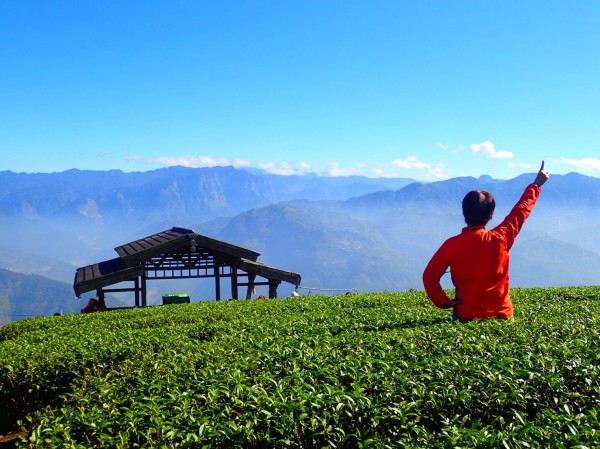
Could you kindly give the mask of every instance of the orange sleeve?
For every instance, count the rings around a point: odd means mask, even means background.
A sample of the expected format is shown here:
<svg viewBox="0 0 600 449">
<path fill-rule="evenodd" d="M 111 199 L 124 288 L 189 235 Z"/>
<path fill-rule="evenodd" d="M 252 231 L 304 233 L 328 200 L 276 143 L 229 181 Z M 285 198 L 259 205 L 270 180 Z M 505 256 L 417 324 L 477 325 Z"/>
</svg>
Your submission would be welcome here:
<svg viewBox="0 0 600 449">
<path fill-rule="evenodd" d="M 526 219 L 527 219 L 535 205 L 541 191 L 541 187 L 533 182 L 532 184 L 528 185 L 521 197 L 510 212 L 499 225 L 494 228 L 493 230 L 501 233 L 504 237 L 509 251 L 512 246 Z"/>
<path fill-rule="evenodd" d="M 441 277 L 444 275 L 449 266 L 449 261 L 447 255 L 447 248 L 448 242 L 445 242 L 433 256 L 423 272 L 423 282 L 426 293 L 435 306 L 442 308 L 448 308 L 452 306 L 451 301 L 442 288 L 440 282 Z"/>
</svg>

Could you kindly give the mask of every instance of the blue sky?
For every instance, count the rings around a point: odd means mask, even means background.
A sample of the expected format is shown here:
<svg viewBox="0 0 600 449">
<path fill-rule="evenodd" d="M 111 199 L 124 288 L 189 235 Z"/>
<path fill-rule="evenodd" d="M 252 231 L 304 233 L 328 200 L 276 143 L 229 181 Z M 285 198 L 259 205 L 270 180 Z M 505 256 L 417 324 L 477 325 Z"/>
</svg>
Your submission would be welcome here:
<svg viewBox="0 0 600 449">
<path fill-rule="evenodd" d="M 0 169 L 21 172 L 50 172 L 79 169 L 142 171 L 173 165 L 254 167 L 281 174 L 312 172 L 334 175 L 398 176 L 426 180 L 487 174 L 504 179 L 537 170 L 543 158 L 550 173 L 578 172 L 600 177 L 599 101 L 600 97 L 600 3 L 596 1 L 513 0 L 317 1 L 19 1 L 0 2 Z"/>
</svg>

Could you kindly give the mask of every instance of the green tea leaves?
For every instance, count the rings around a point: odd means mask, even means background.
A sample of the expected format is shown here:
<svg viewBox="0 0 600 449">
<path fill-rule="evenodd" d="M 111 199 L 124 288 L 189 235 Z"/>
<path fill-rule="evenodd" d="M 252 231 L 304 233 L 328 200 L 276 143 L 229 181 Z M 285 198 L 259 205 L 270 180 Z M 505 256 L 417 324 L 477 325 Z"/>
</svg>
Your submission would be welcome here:
<svg viewBox="0 0 600 449">
<path fill-rule="evenodd" d="M 453 323 L 448 312 L 433 308 L 422 292 L 367 294 L 264 301 L 241 301 L 190 304 L 96 314 L 44 318 L 12 323 L 0 329 L 0 436 L 24 427 L 28 432 L 19 444 L 23 447 L 261 447 L 440 447 L 597 447 L 600 443 L 600 300 L 600 288 L 514 289 L 515 320 Z"/>
</svg>

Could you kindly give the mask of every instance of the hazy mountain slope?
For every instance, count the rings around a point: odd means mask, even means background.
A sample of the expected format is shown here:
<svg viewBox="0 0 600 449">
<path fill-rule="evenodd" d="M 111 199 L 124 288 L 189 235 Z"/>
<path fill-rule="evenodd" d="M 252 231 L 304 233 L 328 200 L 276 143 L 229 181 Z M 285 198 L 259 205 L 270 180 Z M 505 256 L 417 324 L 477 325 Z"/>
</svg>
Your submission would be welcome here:
<svg viewBox="0 0 600 449">
<path fill-rule="evenodd" d="M 348 200 L 337 204 L 335 210 L 343 211 L 354 217 L 366 218 L 375 223 L 387 239 L 412 254 L 420 251 L 426 255 L 431 249 L 430 241 L 438 244 L 451 235 L 458 233 L 465 224 L 461 213 L 461 200 L 469 190 L 486 190 L 492 192 L 496 201 L 496 210 L 488 228 L 498 225 L 522 194 L 525 187 L 533 178 L 531 174 L 504 181 L 493 180 L 489 177 L 471 178 L 458 178 L 427 184 L 414 183 L 396 191 L 380 192 Z M 548 235 L 558 240 L 569 242 L 600 254 L 600 185 L 600 179 L 573 173 L 565 176 L 552 176 L 550 181 L 543 187 L 542 195 L 523 229 L 522 236 Z"/>
<path fill-rule="evenodd" d="M 65 277 L 69 285 L 77 267 L 115 257 L 114 247 L 175 226 L 189 227 L 199 232 L 262 252 L 259 261 L 302 274 L 302 286 L 370 291 L 421 289 L 421 273 L 429 258 L 444 240 L 460 231 L 464 225 L 460 202 L 468 190 L 489 190 L 496 197 L 497 209 L 489 226 L 496 226 L 518 199 L 535 174 L 526 174 L 510 180 L 495 180 L 487 176 L 456 178 L 438 182 L 404 184 L 410 180 L 370 180 L 366 178 L 333 178 L 259 175 L 227 167 L 196 169 L 174 167 L 142 173 L 79 171 L 32 175 L 0 172 L 0 230 L 5 237 L 0 252 L 0 268 Z M 600 179 L 573 173 L 564 176 L 554 175 L 543 188 L 543 194 L 511 252 L 513 286 L 597 284 L 600 252 Z M 159 303 L 161 293 L 185 287 L 195 300 L 212 298 L 214 288 L 211 282 L 151 285 L 152 304 Z M 286 201 L 304 196 L 317 199 Z M 280 295 L 288 294 L 280 286 Z"/>
<path fill-rule="evenodd" d="M 587 249 L 546 236 L 541 236 L 517 241 L 511 253 L 511 260 L 510 273 L 512 285 L 523 287 L 537 286 L 544 287 L 571 286 L 599 285 L 600 281 L 600 255 Z"/>
<path fill-rule="evenodd" d="M 346 215 L 328 211 L 324 205 L 303 201 L 274 205 L 240 214 L 216 237 L 262 252 L 259 260 L 274 266 L 303 274 L 302 285 L 310 287 L 347 289 L 356 288 L 363 291 L 399 290 L 418 287 L 419 282 L 413 258 L 393 251 L 379 233 L 367 222 L 351 218 Z"/>
<path fill-rule="evenodd" d="M 73 281 L 75 267 L 48 256 L 41 255 L 37 254 L 35 255 L 21 251 L 12 251 L 0 245 L 0 269 L 10 269 L 11 271 L 23 274 L 38 274 L 50 279 L 68 283 Z"/>
<path fill-rule="evenodd" d="M 25 275 L 0 269 L 0 324 L 29 317 L 44 315 L 52 315 L 56 313 L 72 313 L 79 312 L 81 308 L 81 301 L 76 299 L 71 285 L 55 281 L 36 275 Z"/>
<path fill-rule="evenodd" d="M 374 180 L 362 177 L 338 178 L 326 178 L 315 176 L 278 176 L 252 173 L 230 167 L 199 168 L 171 167 L 147 172 L 95 171 L 70 170 L 65 172 L 31 174 L 0 171 L 0 231 L 13 237 L 3 243 L 10 249 L 43 255 L 51 254 L 65 262 L 76 265 L 89 263 L 95 254 L 105 254 L 107 249 L 145 235 L 175 226 L 187 227 L 233 216 L 244 211 L 291 199 L 310 197 L 315 199 L 346 198 L 386 187 L 404 185 L 411 180 Z"/>
<path fill-rule="evenodd" d="M 328 177 L 308 174 L 310 175 L 293 176 L 263 175 L 268 181 L 281 200 L 307 199 L 316 201 L 323 200 L 342 200 L 384 190 L 397 190 L 413 182 L 411 178 L 368 178 L 360 176 L 338 177 Z"/>
<path fill-rule="evenodd" d="M 428 184 L 414 183 L 396 191 L 383 191 L 343 201 L 297 202 L 250 211 L 237 217 L 218 236 L 261 251 L 264 259 L 303 273 L 303 285 L 341 285 L 349 282 L 361 290 L 381 291 L 408 288 L 422 288 L 420 278 L 423 268 L 433 253 L 445 239 L 460 232 L 465 225 L 460 204 L 468 190 L 488 190 L 494 194 L 498 207 L 489 228 L 498 225 L 522 194 L 532 175 L 525 175 L 512 180 L 500 181 L 489 178 L 459 178 Z M 512 252 L 514 286 L 588 285 L 597 283 L 600 254 L 595 250 L 600 232 L 600 203 L 593 200 L 600 192 L 600 182 L 595 178 L 572 174 L 552 177 L 556 183 L 552 188 L 550 183 L 544 187 L 542 197 L 527 222 Z M 583 236 L 577 232 L 583 222 L 588 226 Z M 444 285 L 450 286 L 448 278 Z"/>
</svg>

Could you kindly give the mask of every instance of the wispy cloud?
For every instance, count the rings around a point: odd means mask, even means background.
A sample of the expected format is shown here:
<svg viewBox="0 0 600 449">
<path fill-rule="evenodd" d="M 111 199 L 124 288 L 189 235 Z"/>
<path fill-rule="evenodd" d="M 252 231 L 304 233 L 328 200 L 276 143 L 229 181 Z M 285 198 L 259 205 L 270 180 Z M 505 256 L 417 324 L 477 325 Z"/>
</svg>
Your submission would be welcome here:
<svg viewBox="0 0 600 449">
<path fill-rule="evenodd" d="M 222 166 L 232 166 L 236 168 L 257 168 L 271 174 L 288 175 L 294 175 L 301 174 L 307 171 L 310 166 L 304 163 L 300 163 L 300 168 L 295 168 L 291 163 L 284 161 L 276 163 L 274 162 L 253 162 L 242 159 L 215 158 L 208 156 L 185 156 L 169 157 L 143 158 L 134 155 L 125 157 L 125 159 L 131 162 L 152 165 L 158 165 L 167 167 L 174 166 L 181 166 L 193 168 L 208 168 Z"/>
<path fill-rule="evenodd" d="M 417 179 L 428 180 L 440 180 L 447 179 L 450 177 L 444 165 L 440 164 L 433 165 L 419 160 L 413 155 L 405 159 L 396 159 L 391 162 L 392 167 L 410 170 L 416 170 L 425 171 L 425 175 L 421 173 L 416 175 L 412 173 L 409 175 Z"/>
<path fill-rule="evenodd" d="M 125 160 L 132 162 L 151 165 L 174 166 L 181 166 L 193 168 L 200 168 L 222 166 L 233 166 L 235 161 L 239 164 L 243 164 L 245 161 L 236 160 L 232 161 L 225 158 L 214 158 L 207 156 L 187 156 L 167 157 L 143 158 L 136 155 L 131 156 L 125 156 Z"/>
<path fill-rule="evenodd" d="M 387 163 L 375 163 L 376 167 L 372 167 L 369 163 L 361 161 L 355 163 L 353 167 L 347 168 L 337 161 L 332 161 L 326 164 L 324 169 L 320 170 L 305 162 L 294 164 L 286 161 L 276 162 L 256 162 L 240 159 L 215 158 L 208 156 L 185 156 L 145 158 L 135 155 L 125 157 L 128 161 L 139 164 L 155 165 L 164 167 L 179 166 L 194 168 L 208 168 L 222 166 L 232 166 L 239 169 L 246 169 L 251 168 L 261 170 L 266 173 L 286 176 L 293 175 L 301 175 L 312 172 L 325 176 L 338 177 L 344 177 L 356 175 L 374 177 L 383 177 L 392 178 L 407 177 L 429 181 L 434 180 L 448 179 L 450 177 L 443 164 L 434 165 L 418 160 L 416 156 L 410 156 L 405 159 L 397 159 Z"/>
<path fill-rule="evenodd" d="M 245 160 L 235 158 L 237 159 L 233 159 L 230 164 L 226 164 L 229 165 L 231 165 L 237 168 L 250 167 L 254 166 L 253 165 L 252 162 Z"/>
<path fill-rule="evenodd" d="M 489 141 L 485 141 L 480 144 L 474 144 L 470 145 L 471 151 L 474 153 L 480 153 L 490 157 L 491 158 L 506 159 L 510 159 L 513 157 L 513 153 L 511 151 L 501 150 L 496 150 L 495 145 Z"/>
<path fill-rule="evenodd" d="M 270 174 L 282 175 L 284 176 L 297 175 L 302 173 L 302 171 L 294 167 L 292 164 L 285 161 L 278 163 L 269 162 L 265 163 L 257 163 L 256 167 L 261 169 Z"/>
<path fill-rule="evenodd" d="M 455 148 L 452 147 L 452 145 L 444 143 L 437 143 L 436 146 L 444 151 L 448 151 L 452 153 L 453 154 L 457 154 L 461 152 L 465 149 L 464 145 L 461 145 Z"/>
<path fill-rule="evenodd" d="M 330 162 L 326 165 L 328 166 L 327 173 L 329 176 L 336 177 L 352 176 L 357 174 L 357 170 L 354 168 L 340 168 L 339 163 L 337 162 Z"/>
<path fill-rule="evenodd" d="M 420 161 L 413 155 L 404 160 L 398 159 L 391 161 L 391 165 L 395 167 L 409 169 L 421 169 L 428 168 L 431 166 L 424 162 Z"/>
<path fill-rule="evenodd" d="M 561 158 L 561 161 L 566 164 L 576 167 L 579 170 L 583 172 L 600 171 L 600 159 L 596 158 L 587 158 L 577 159 Z"/>
<path fill-rule="evenodd" d="M 437 165 L 429 168 L 428 173 L 428 174 L 431 179 L 438 180 L 445 180 L 450 178 L 450 174 L 447 171 L 445 166 L 441 164 Z"/>
</svg>

